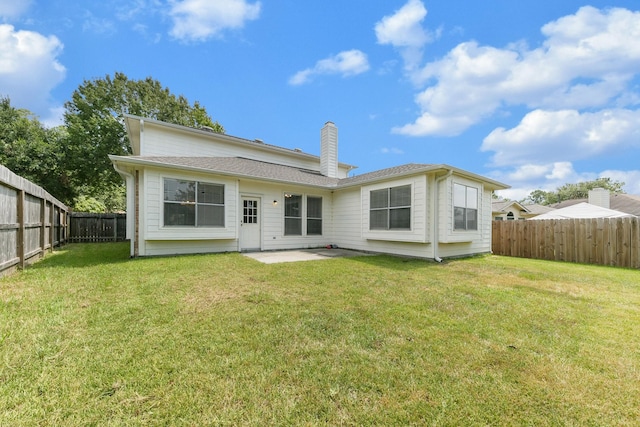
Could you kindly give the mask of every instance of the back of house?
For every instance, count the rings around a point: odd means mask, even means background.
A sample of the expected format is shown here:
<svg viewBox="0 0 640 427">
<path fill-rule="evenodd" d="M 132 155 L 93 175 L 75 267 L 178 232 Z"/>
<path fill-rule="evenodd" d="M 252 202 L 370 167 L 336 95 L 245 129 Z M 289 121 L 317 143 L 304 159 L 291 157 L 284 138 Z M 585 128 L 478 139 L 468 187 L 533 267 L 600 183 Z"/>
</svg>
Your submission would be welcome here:
<svg viewBox="0 0 640 427">
<path fill-rule="evenodd" d="M 125 122 L 133 151 L 132 156 L 110 156 L 115 168 L 125 179 L 127 186 L 127 235 L 131 242 L 131 256 L 142 256 L 239 251 L 263 251 L 320 247 L 333 244 L 344 248 L 436 259 L 491 252 L 491 196 L 493 191 L 509 187 L 501 183 L 448 165 L 413 163 L 353 176 L 354 166 L 338 161 L 338 130 L 334 123 L 328 121 L 320 130 L 320 156 L 252 140 L 126 115 Z"/>
</svg>

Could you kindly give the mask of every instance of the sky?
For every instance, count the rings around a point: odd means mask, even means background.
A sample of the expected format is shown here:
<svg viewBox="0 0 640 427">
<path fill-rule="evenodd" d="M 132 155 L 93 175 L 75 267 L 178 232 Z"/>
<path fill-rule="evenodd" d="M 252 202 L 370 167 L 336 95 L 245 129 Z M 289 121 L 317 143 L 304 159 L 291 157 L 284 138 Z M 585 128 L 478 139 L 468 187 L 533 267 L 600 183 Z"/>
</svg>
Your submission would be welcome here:
<svg viewBox="0 0 640 427">
<path fill-rule="evenodd" d="M 321 127 L 329 120 L 336 124 L 339 134 L 339 161 L 358 166 L 353 175 L 408 163 L 449 164 L 511 185 L 498 195 L 519 201 L 536 189 L 551 191 L 564 184 L 608 177 L 625 183 L 625 192 L 640 195 L 640 3 L 636 0 L 489 0 L 485 1 L 369 0 L 0 0 L 0 96 L 9 97 L 13 107 L 32 110 L 48 127 L 62 124 L 63 105 L 83 82 L 122 72 L 132 79 L 152 77 L 176 95 L 184 95 L 191 103 L 198 101 L 228 134 L 319 155 Z"/>
</svg>

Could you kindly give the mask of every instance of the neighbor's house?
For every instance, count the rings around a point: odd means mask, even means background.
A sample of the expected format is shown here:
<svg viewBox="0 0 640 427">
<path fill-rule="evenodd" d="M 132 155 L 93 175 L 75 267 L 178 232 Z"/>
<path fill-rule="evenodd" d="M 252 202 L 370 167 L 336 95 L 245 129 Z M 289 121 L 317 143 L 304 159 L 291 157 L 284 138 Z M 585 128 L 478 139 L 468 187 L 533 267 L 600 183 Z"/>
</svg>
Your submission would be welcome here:
<svg viewBox="0 0 640 427">
<path fill-rule="evenodd" d="M 589 191 L 588 198 L 567 200 L 553 205 L 554 208 L 561 209 L 584 202 L 601 207 L 618 211 L 635 216 L 640 217 L 640 195 L 620 194 L 616 194 L 602 188 L 596 188 Z"/>
<path fill-rule="evenodd" d="M 531 204 L 525 205 L 516 201 L 498 200 L 492 202 L 492 216 L 494 220 L 522 220 L 529 219 L 548 212 L 554 210 L 554 208 L 537 204 Z"/>
<path fill-rule="evenodd" d="M 436 259 L 491 252 L 492 191 L 509 188 L 502 183 L 444 164 L 408 164 L 354 176 L 348 175 L 355 167 L 338 161 L 338 133 L 335 125 L 328 121 L 320 131 L 320 156 L 267 144 L 259 140 L 250 140 L 128 115 L 125 122 L 133 152 L 132 156 L 110 156 L 115 168 L 127 180 L 127 230 L 133 256 L 239 251 L 261 251 L 320 247 L 332 244 L 345 248 Z"/>
</svg>

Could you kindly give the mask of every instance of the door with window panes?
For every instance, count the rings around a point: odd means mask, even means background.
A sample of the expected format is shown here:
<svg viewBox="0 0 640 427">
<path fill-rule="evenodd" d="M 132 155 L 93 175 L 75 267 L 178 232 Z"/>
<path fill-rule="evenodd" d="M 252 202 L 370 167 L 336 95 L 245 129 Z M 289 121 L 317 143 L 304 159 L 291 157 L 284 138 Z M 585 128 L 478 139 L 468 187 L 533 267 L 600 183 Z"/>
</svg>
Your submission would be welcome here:
<svg viewBox="0 0 640 427">
<path fill-rule="evenodd" d="M 261 237 L 260 214 L 260 198 L 248 197 L 242 196 L 242 205 L 240 227 L 240 250 L 244 251 L 261 250 Z"/>
</svg>

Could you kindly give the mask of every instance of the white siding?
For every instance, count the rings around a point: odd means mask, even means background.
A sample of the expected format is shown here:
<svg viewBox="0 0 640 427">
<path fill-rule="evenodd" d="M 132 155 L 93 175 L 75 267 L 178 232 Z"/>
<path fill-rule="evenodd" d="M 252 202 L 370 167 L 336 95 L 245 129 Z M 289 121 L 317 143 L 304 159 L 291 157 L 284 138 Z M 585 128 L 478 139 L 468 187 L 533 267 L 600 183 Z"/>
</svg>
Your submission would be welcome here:
<svg viewBox="0 0 640 427">
<path fill-rule="evenodd" d="M 262 251 L 304 248 L 316 248 L 332 243 L 331 236 L 332 226 L 331 222 L 332 202 L 331 192 L 327 191 L 295 186 L 285 186 L 277 184 L 262 183 L 257 181 L 241 180 L 239 186 L 241 195 L 261 197 L 262 202 L 261 211 L 262 219 L 261 223 L 262 229 Z M 284 197 L 285 193 L 302 195 L 302 209 L 303 213 L 302 222 L 303 235 L 299 236 L 284 236 Z M 306 196 L 322 197 L 323 215 L 323 234 L 319 236 L 306 236 Z M 278 201 L 275 206 L 273 200 Z"/>
<path fill-rule="evenodd" d="M 235 180 L 207 174 L 179 173 L 172 171 L 162 171 L 161 169 L 149 168 L 144 171 L 144 192 L 144 202 L 145 212 L 140 214 L 144 219 L 144 225 L 139 229 L 144 230 L 144 240 L 202 240 L 237 239 L 237 184 Z M 221 184 L 225 185 L 225 227 L 165 227 L 163 217 L 164 200 L 163 185 L 164 178 L 182 179 Z"/>
<path fill-rule="evenodd" d="M 430 244 L 422 242 L 398 241 L 411 238 L 411 232 L 426 242 L 428 235 L 427 204 L 428 196 L 426 186 L 426 176 L 421 176 L 403 180 L 388 182 L 375 188 L 389 187 L 411 183 L 414 187 L 412 205 L 412 230 L 409 235 L 388 234 L 381 236 L 386 239 L 379 239 L 367 238 L 369 217 L 368 190 L 357 188 L 342 190 L 334 193 L 334 240 L 339 247 L 372 252 L 389 253 L 401 255 L 426 258 L 431 256 L 432 248 Z"/>
<path fill-rule="evenodd" d="M 268 149 L 260 143 L 247 141 L 235 142 L 230 142 L 227 137 L 214 134 L 185 132 L 178 129 L 168 128 L 160 128 L 147 124 L 144 131 L 144 136 L 140 156 L 174 156 L 178 157 L 185 156 L 214 157 L 241 157 L 318 171 L 321 169 L 319 159 L 297 157 L 294 153 L 278 152 Z"/>
<path fill-rule="evenodd" d="M 398 241 L 404 242 L 425 243 L 428 241 L 427 217 L 427 187 L 425 174 L 420 176 L 399 180 L 390 181 L 362 187 L 361 194 L 362 234 L 364 238 L 371 240 Z M 369 199 L 371 191 L 381 189 L 402 186 L 411 185 L 412 194 L 411 197 L 411 230 L 390 230 L 386 231 L 374 230 L 370 230 L 369 222 L 370 212 L 369 208 L 370 206 Z"/>
<path fill-rule="evenodd" d="M 454 175 L 440 183 L 439 194 L 440 201 L 439 206 L 439 236 L 438 255 L 443 258 L 470 255 L 474 254 L 487 253 L 491 251 L 491 223 L 492 219 L 491 204 L 491 191 L 484 188 L 482 183 Z M 478 231 L 453 231 L 453 183 L 457 183 L 478 188 L 479 203 L 478 208 Z"/>
<path fill-rule="evenodd" d="M 239 231 L 242 207 L 240 201 L 242 196 L 260 198 L 261 251 L 322 247 L 332 243 L 344 248 L 425 258 L 434 258 L 434 248 L 432 244 L 434 207 L 433 200 L 435 177 L 420 175 L 369 186 L 334 191 L 248 180 L 238 180 L 214 175 L 188 172 L 183 173 L 159 168 L 147 168 L 140 173 L 140 188 L 144 191 L 140 211 L 140 233 L 139 252 L 141 256 L 235 251 L 239 250 Z M 482 183 L 454 176 L 440 182 L 438 210 L 438 255 L 443 258 L 490 252 L 491 246 L 491 192 L 484 189 Z M 225 227 L 163 227 L 163 182 L 164 178 L 184 179 L 225 184 Z M 369 231 L 369 195 L 371 190 L 406 185 L 412 185 L 411 231 Z M 454 181 L 479 188 L 478 230 L 469 232 L 453 232 L 452 188 Z M 302 195 L 302 215 L 303 233 L 299 236 L 284 236 L 284 219 L 285 193 Z M 319 236 L 306 236 L 306 196 L 323 197 L 323 234 Z"/>
</svg>

